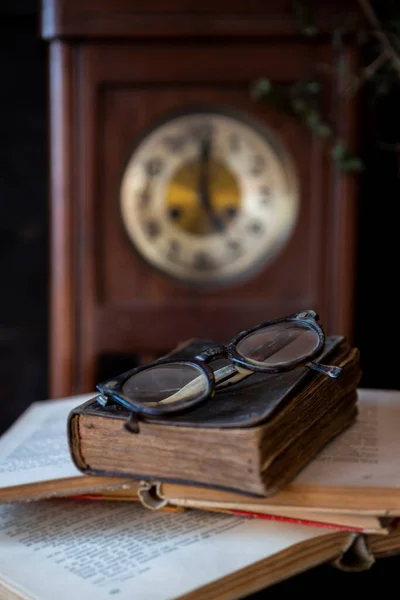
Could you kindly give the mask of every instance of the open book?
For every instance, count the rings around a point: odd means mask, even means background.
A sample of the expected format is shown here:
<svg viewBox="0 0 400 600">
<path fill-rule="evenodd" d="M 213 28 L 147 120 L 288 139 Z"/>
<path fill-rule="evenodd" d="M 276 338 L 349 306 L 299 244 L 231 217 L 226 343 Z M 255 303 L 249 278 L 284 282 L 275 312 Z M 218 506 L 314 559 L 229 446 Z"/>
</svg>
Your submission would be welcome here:
<svg viewBox="0 0 400 600">
<path fill-rule="evenodd" d="M 297 478 L 282 491 L 268 498 L 223 492 L 204 487 L 178 485 L 170 483 L 142 482 L 133 479 L 82 475 L 72 463 L 67 443 L 66 420 L 71 409 L 93 396 L 89 395 L 60 400 L 39 402 L 32 405 L 0 440 L 0 504 L 64 496 L 78 496 L 94 499 L 123 500 L 140 500 L 148 507 L 175 510 L 194 508 L 256 516 L 264 519 L 293 521 L 304 524 L 321 525 L 358 532 L 375 533 L 388 533 L 392 518 L 400 516 L 400 440 L 398 434 L 400 426 L 400 391 L 362 390 L 358 392 L 359 420 L 325 448 L 303 471 Z"/>
<path fill-rule="evenodd" d="M 85 501 L 58 499 L 0 506 L 0 597 L 9 600 L 69 600 L 73 598 L 89 600 L 104 600 L 115 597 L 121 600 L 170 600 L 174 599 L 197 600 L 226 600 L 240 598 L 322 563 L 339 560 L 357 541 L 355 533 L 269 521 L 264 521 L 202 511 L 189 511 L 179 515 L 161 511 L 150 511 L 139 504 L 116 502 L 92 503 Z M 371 536 L 369 552 L 378 557 L 384 553 L 379 547 L 380 536 Z"/>
<path fill-rule="evenodd" d="M 96 492 L 99 498 L 114 486 L 113 492 L 137 489 L 127 500 L 137 499 L 144 492 L 151 493 L 140 482 L 85 476 L 76 471 L 70 459 L 66 440 L 65 421 L 70 408 L 85 398 L 76 398 L 33 404 L 0 441 L 0 468 L 3 504 L 0 508 L 0 597 L 9 600 L 45 600 L 79 598 L 102 600 L 115 596 L 122 600 L 140 599 L 236 600 L 327 561 L 346 570 L 369 568 L 376 559 L 400 552 L 400 527 L 391 527 L 387 534 L 336 530 L 321 524 L 317 526 L 224 514 L 224 507 L 211 510 L 181 510 L 171 495 L 163 510 L 150 510 L 138 502 L 104 501 L 71 498 L 72 494 Z M 398 428 L 399 392 L 360 391 L 361 417 L 373 414 L 377 434 L 375 448 L 389 440 L 391 431 Z M 387 479 L 395 475 L 395 465 L 385 461 L 384 454 L 375 449 L 373 458 L 369 455 L 367 463 L 384 465 Z M 393 407 L 391 428 L 382 431 L 380 413 L 385 414 L 387 407 Z M 391 499 L 395 498 L 396 489 L 388 487 L 384 478 L 375 480 Z M 367 491 L 365 485 L 353 485 L 360 480 L 353 478 L 348 489 Z M 352 518 L 375 515 L 365 510 L 358 516 L 353 508 Z M 398 457 L 397 446 L 391 445 L 394 456 Z M 316 493 L 323 486 L 320 481 L 315 484 Z M 358 463 L 353 455 L 351 470 Z M 154 502 L 164 501 L 162 497 L 154 497 Z M 320 512 L 326 515 L 329 511 L 325 508 Z"/>
</svg>

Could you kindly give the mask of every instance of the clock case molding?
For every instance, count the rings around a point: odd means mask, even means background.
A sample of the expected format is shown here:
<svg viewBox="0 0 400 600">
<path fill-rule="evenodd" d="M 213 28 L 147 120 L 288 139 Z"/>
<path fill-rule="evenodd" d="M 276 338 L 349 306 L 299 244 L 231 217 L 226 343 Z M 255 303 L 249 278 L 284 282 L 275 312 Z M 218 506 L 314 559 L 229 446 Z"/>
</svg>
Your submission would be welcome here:
<svg viewBox="0 0 400 600">
<path fill-rule="evenodd" d="M 325 332 L 345 334 L 351 342 L 353 331 L 353 310 L 357 229 L 356 180 L 340 174 L 319 139 L 299 124 L 268 107 L 258 105 L 250 98 L 250 83 L 262 76 L 284 84 L 312 75 L 317 55 L 319 63 L 330 66 L 317 75 L 323 86 L 323 109 L 351 149 L 356 141 L 354 100 L 340 98 L 341 82 L 338 67 L 343 57 L 352 64 L 357 59 L 351 48 L 344 47 L 339 54 L 333 50 L 329 36 L 323 33 L 334 18 L 330 1 L 317 9 L 321 35 L 305 41 L 292 17 L 291 2 L 235 1 L 171 2 L 45 0 L 42 6 L 42 35 L 49 43 L 51 263 L 50 368 L 50 397 L 93 391 L 96 378 L 96 364 L 101 355 L 116 353 L 160 355 L 189 337 L 199 336 L 223 341 L 255 323 L 312 307 L 320 313 Z M 296 166 L 300 184 L 301 204 L 299 220 L 289 243 L 274 261 L 251 279 L 230 287 L 200 292 L 168 280 L 148 267 L 135 253 L 125 235 L 119 214 L 119 178 L 136 136 L 169 111 L 193 104 L 227 105 L 264 122 L 282 140 Z"/>
</svg>

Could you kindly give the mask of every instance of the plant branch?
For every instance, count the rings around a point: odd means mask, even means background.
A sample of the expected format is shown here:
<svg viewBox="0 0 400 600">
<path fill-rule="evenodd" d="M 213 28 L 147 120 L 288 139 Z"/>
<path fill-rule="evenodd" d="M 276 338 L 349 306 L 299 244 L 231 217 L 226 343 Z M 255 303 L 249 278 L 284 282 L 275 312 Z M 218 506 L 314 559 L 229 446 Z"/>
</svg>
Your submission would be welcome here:
<svg viewBox="0 0 400 600">
<path fill-rule="evenodd" d="M 381 24 L 375 13 L 369 0 L 357 0 L 366 18 L 370 24 L 373 29 L 375 30 L 375 34 L 381 43 L 385 51 L 389 56 L 393 66 L 400 76 L 400 58 L 393 47 L 392 43 L 387 35 L 382 29 Z"/>
<path fill-rule="evenodd" d="M 354 93 L 358 91 L 358 90 L 365 81 L 371 79 L 375 74 L 375 73 L 390 59 L 385 49 L 375 60 L 371 62 L 368 66 L 364 68 L 360 75 L 354 77 L 352 82 L 343 90 L 343 95 L 349 95 Z"/>
</svg>

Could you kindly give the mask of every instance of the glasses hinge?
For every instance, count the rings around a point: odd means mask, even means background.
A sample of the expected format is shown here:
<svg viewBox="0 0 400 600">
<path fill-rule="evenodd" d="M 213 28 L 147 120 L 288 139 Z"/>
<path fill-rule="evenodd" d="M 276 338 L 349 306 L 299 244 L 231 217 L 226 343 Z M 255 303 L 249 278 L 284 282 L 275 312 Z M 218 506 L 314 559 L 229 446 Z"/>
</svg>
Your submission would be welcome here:
<svg viewBox="0 0 400 600">
<path fill-rule="evenodd" d="M 131 433 L 135 434 L 140 433 L 139 426 L 139 422 L 137 417 L 134 412 L 130 413 L 129 419 L 124 423 L 124 428 Z"/>
<path fill-rule="evenodd" d="M 109 398 L 105 395 L 103 394 L 99 394 L 101 395 L 96 396 L 96 400 L 101 406 L 105 407 L 107 406 L 109 402 Z"/>
</svg>

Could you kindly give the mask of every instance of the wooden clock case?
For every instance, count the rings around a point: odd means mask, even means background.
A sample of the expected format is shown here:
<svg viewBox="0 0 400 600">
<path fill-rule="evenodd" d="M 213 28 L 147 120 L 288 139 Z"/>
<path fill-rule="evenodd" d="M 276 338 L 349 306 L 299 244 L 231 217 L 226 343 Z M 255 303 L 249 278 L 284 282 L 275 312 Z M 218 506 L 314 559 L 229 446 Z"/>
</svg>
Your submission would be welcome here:
<svg viewBox="0 0 400 600">
<path fill-rule="evenodd" d="M 337 67 L 341 59 L 355 60 L 351 50 L 344 47 L 339 56 L 324 33 L 306 41 L 293 17 L 290 2 L 218 0 L 197 2 L 180 1 L 98 0 L 44 0 L 42 7 L 42 35 L 49 43 L 51 210 L 51 283 L 50 396 L 55 397 L 94 390 L 100 356 L 124 353 L 145 358 L 163 353 L 190 336 L 228 340 L 240 330 L 266 320 L 308 308 L 318 310 L 326 333 L 340 333 L 352 338 L 356 229 L 355 180 L 339 173 L 318 138 L 301 125 L 269 107 L 255 103 L 250 96 L 250 83 L 262 76 L 284 84 L 315 74 L 316 62 L 326 67 L 317 74 L 323 86 L 323 109 L 351 148 L 354 144 L 354 103 L 340 98 L 341 82 Z M 134 253 L 123 229 L 119 212 L 119 184 L 122 170 L 137 135 L 168 110 L 199 103 L 227 105 L 260 119 L 279 136 L 294 160 L 300 181 L 301 207 L 298 223 L 289 242 L 273 263 L 249 280 L 229 287 L 204 291 L 183 286 L 155 272 Z M 325 4 L 319 17 L 322 30 L 331 17 L 329 3 Z"/>
</svg>

